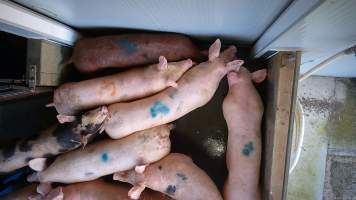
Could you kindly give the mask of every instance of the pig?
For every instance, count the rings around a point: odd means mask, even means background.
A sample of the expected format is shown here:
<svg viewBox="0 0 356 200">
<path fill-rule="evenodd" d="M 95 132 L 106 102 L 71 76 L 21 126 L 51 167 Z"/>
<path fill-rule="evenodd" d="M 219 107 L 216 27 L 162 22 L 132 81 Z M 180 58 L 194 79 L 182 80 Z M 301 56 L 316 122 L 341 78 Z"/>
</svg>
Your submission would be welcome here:
<svg viewBox="0 0 356 200">
<path fill-rule="evenodd" d="M 28 197 L 36 194 L 36 184 L 31 184 L 29 185 L 24 187 L 20 189 L 16 190 L 9 194 L 1 198 L 0 199 L 1 200 L 28 200 Z M 126 195 L 127 197 L 127 192 Z"/>
<path fill-rule="evenodd" d="M 49 188 L 45 195 L 39 194 L 30 196 L 29 200 L 54 200 L 52 199 L 61 200 L 69 200 L 73 199 L 78 200 L 124 200 L 131 200 L 127 195 L 130 188 L 127 184 L 116 184 L 111 182 L 107 182 L 100 179 L 91 181 L 73 184 L 68 185 L 59 187 L 53 189 Z M 151 191 L 145 191 L 140 198 L 143 200 L 169 200 L 172 199 L 163 194 L 157 192 Z"/>
<path fill-rule="evenodd" d="M 75 45 L 71 59 L 67 63 L 73 62 L 77 70 L 83 73 L 95 72 L 95 71 L 109 67 L 127 67 L 137 65 L 153 64 L 159 56 L 165 56 L 168 61 L 176 61 L 188 58 L 195 58 L 202 59 L 204 56 L 188 37 L 177 34 L 151 34 L 145 33 L 143 34 L 124 34 L 120 35 L 104 36 L 93 38 L 84 38 L 78 41 Z"/>
<path fill-rule="evenodd" d="M 71 116 L 75 115 L 81 111 L 102 105 L 112 104 L 118 102 L 135 100 L 147 96 L 149 96 L 162 90 L 169 86 L 176 87 L 176 82 L 182 75 L 186 71 L 192 66 L 192 60 L 188 59 L 183 61 L 167 63 L 166 57 L 160 56 L 158 64 L 152 65 L 146 67 L 133 69 L 112 75 L 73 83 L 65 83 L 55 90 L 53 100 L 53 104 L 49 104 L 49 106 L 54 106 L 60 115 L 58 116 L 60 122 L 65 122 L 67 118 L 63 118 L 61 115 L 66 116 Z"/>
<path fill-rule="evenodd" d="M 106 106 L 102 106 L 98 108 L 87 112 L 73 122 L 64 124 L 59 124 L 52 126 L 41 133 L 20 141 L 16 144 L 2 149 L 0 151 L 0 172 L 6 173 L 22 167 L 27 166 L 30 161 L 37 159 L 42 159 L 54 156 L 77 148 L 86 144 L 88 140 L 92 139 L 98 132 L 102 131 L 105 123 L 109 116 L 108 110 Z"/>
<path fill-rule="evenodd" d="M 133 199 L 138 199 L 142 191 L 147 187 L 153 190 L 158 191 L 178 200 L 188 200 L 186 199 L 195 200 L 205 199 L 214 200 L 223 200 L 216 186 L 207 174 L 193 163 L 193 161 L 188 157 L 182 154 L 172 153 L 161 160 L 153 164 L 149 165 L 143 173 L 139 173 L 135 170 L 131 170 L 123 172 L 118 172 L 113 175 L 113 179 L 118 181 L 125 182 L 132 184 L 134 186 L 128 191 L 128 196 Z"/>
<path fill-rule="evenodd" d="M 88 145 L 85 149 L 81 149 L 59 156 L 47 169 L 45 160 L 35 162 L 28 164 L 31 168 L 39 172 L 29 175 L 28 181 L 32 182 L 36 181 L 46 183 L 50 182 L 71 183 L 94 180 L 102 176 L 108 175 L 118 171 L 123 171 L 135 168 L 139 171 L 144 170 L 145 166 L 162 158 L 170 152 L 170 145 L 171 145 L 169 137 L 171 127 L 167 125 L 160 126 L 138 132 L 120 140 L 115 140 L 107 139 L 94 144 Z"/>
<path fill-rule="evenodd" d="M 237 60 L 231 61 L 235 58 L 236 48 L 232 46 L 219 55 L 221 43 L 218 38 L 209 49 L 209 60 L 193 67 L 188 71 L 179 79 L 177 88 L 168 88 L 159 93 L 150 97 L 126 103 L 118 103 L 107 106 L 112 117 L 108 121 L 105 128 L 106 133 L 112 138 L 116 139 L 124 137 L 134 132 L 174 121 L 195 109 L 204 105 L 212 98 L 218 86 L 221 79 L 230 71 L 237 70 L 243 64 L 243 60 Z"/>
<path fill-rule="evenodd" d="M 257 200 L 261 199 L 261 192 L 259 186 L 261 151 L 261 125 L 264 107 L 261 98 L 253 84 L 262 82 L 266 78 L 267 74 L 266 69 L 259 70 L 252 73 L 242 66 L 239 72 L 231 72 L 227 75 L 229 87 L 229 91 L 223 102 L 223 112 L 228 128 L 228 136 L 226 157 L 226 161 L 228 172 L 228 177 L 225 183 L 224 192 L 224 199 L 229 200 L 237 199 L 236 197 L 247 200 Z"/>
</svg>

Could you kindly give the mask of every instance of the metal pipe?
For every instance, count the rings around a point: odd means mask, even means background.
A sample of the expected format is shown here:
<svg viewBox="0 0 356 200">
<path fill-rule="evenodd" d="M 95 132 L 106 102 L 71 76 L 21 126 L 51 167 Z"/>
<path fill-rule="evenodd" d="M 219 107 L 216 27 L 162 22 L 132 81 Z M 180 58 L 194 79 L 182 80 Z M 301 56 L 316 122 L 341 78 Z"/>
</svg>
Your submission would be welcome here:
<svg viewBox="0 0 356 200">
<path fill-rule="evenodd" d="M 303 74 L 299 76 L 299 81 L 301 81 L 307 78 L 311 75 L 325 67 L 336 60 L 346 55 L 355 54 L 356 54 L 356 45 L 353 46 L 338 53 L 328 58 L 322 62 L 313 67 L 309 70 Z"/>
</svg>

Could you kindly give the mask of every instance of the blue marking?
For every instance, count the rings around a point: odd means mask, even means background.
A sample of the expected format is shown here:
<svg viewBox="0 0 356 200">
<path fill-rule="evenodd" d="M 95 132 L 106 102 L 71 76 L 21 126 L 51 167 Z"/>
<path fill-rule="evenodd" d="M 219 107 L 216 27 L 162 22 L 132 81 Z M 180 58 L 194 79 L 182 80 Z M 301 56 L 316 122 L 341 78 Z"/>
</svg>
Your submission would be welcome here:
<svg viewBox="0 0 356 200">
<path fill-rule="evenodd" d="M 0 191 L 0 196 L 4 196 L 12 192 L 13 192 L 13 190 L 12 186 L 10 186 Z"/>
<path fill-rule="evenodd" d="M 107 153 L 103 153 L 101 156 L 101 160 L 104 162 L 107 162 L 109 159 L 109 157 Z"/>
<path fill-rule="evenodd" d="M 245 144 L 243 149 L 242 151 L 243 155 L 248 157 L 253 151 L 254 150 L 253 143 L 251 140 L 249 143 Z"/>
<path fill-rule="evenodd" d="M 14 181 L 20 178 L 22 177 L 20 176 L 22 176 L 24 172 L 21 171 L 16 173 L 15 174 L 5 178 L 5 179 L 1 181 L 2 184 L 6 184 L 10 182 Z"/>
<path fill-rule="evenodd" d="M 165 105 L 161 102 L 160 101 L 156 101 L 152 107 L 150 109 L 150 113 L 152 118 L 158 117 L 156 116 L 160 113 L 164 115 L 168 114 L 170 111 L 170 109 Z"/>
<path fill-rule="evenodd" d="M 137 49 L 137 45 L 135 43 L 130 41 L 126 39 L 121 39 L 123 40 L 118 40 L 116 43 L 117 45 L 123 49 L 126 55 L 130 55 L 136 52 Z"/>
</svg>

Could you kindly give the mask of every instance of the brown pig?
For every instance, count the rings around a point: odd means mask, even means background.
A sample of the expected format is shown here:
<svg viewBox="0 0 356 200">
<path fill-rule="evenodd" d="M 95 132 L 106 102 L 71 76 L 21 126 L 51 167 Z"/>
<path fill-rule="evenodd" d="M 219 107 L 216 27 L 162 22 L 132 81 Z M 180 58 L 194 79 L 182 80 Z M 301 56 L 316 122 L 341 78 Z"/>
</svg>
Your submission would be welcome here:
<svg viewBox="0 0 356 200">
<path fill-rule="evenodd" d="M 71 83 L 66 83 L 62 85 L 54 92 L 53 104 L 60 115 L 74 115 L 83 110 L 99 106 L 125 101 L 129 101 L 151 95 L 160 91 L 169 86 L 176 87 L 176 82 L 182 75 L 186 71 L 192 66 L 192 61 L 189 59 L 178 62 L 167 63 L 166 57 L 160 56 L 158 64 L 151 65 L 146 67 L 133 69 L 117 74 L 79 82 Z"/>
<path fill-rule="evenodd" d="M 75 45 L 72 57 L 70 61 L 74 63 L 76 68 L 81 72 L 85 73 L 92 72 L 108 67 L 125 67 L 139 65 L 151 64 L 155 62 L 159 56 L 165 56 L 168 61 L 176 61 L 188 58 L 194 58 L 203 57 L 199 50 L 188 37 L 177 34 L 145 34 L 128 34 L 98 37 L 94 38 L 85 38 L 78 41 Z"/>
<path fill-rule="evenodd" d="M 150 97 L 127 103 L 119 103 L 113 104 L 108 107 L 111 117 L 106 125 L 105 129 L 109 136 L 116 139 L 124 137 L 136 131 L 142 130 L 159 125 L 171 122 L 181 117 L 195 109 L 204 105 L 212 98 L 218 86 L 221 79 L 230 71 L 238 70 L 244 61 L 239 60 L 231 61 L 235 58 L 236 48 L 231 46 L 220 55 L 221 44 L 219 38 L 209 49 L 209 61 L 201 63 L 188 71 L 179 79 L 177 88 L 168 88 L 161 92 Z"/>
<path fill-rule="evenodd" d="M 18 142 L 17 144 L 0 150 L 0 172 L 9 172 L 27 165 L 32 160 L 47 158 L 72 150 L 86 144 L 87 140 L 92 138 L 103 129 L 104 124 L 109 114 L 106 106 L 102 106 L 102 107 L 89 111 L 82 115 L 81 117 L 70 123 L 62 124 L 58 124 L 51 127 L 39 134 Z"/>
<path fill-rule="evenodd" d="M 214 183 L 206 173 L 194 164 L 190 158 L 182 154 L 172 153 L 156 163 L 149 165 L 143 173 L 139 173 L 133 170 L 115 173 L 113 179 L 129 183 L 133 185 L 128 194 L 132 199 L 138 199 L 142 191 L 147 187 L 153 190 L 161 192 L 177 200 L 199 200 L 203 199 L 216 200 L 222 200 L 222 197 Z"/>
<path fill-rule="evenodd" d="M 45 161 L 30 163 L 30 167 L 40 172 L 34 173 L 28 177 L 28 181 L 71 183 L 94 180 L 102 176 L 108 175 L 118 171 L 125 171 L 136 167 L 137 170 L 143 170 L 145 165 L 159 160 L 170 152 L 170 138 L 169 140 L 170 128 L 169 124 L 160 126 L 138 132 L 120 140 L 104 140 L 94 144 L 89 145 L 84 149 L 80 149 L 60 156 L 45 170 Z"/>
<path fill-rule="evenodd" d="M 127 195 L 130 188 L 127 184 L 118 184 L 107 182 L 99 179 L 92 181 L 79 183 L 67 185 L 62 187 L 58 187 L 54 189 L 50 189 L 47 194 L 43 195 L 39 194 L 30 197 L 30 200 L 83 200 L 131 200 Z M 171 198 L 161 193 L 156 192 L 152 191 L 145 191 L 142 195 L 140 199 L 143 200 L 170 200 Z"/>
</svg>

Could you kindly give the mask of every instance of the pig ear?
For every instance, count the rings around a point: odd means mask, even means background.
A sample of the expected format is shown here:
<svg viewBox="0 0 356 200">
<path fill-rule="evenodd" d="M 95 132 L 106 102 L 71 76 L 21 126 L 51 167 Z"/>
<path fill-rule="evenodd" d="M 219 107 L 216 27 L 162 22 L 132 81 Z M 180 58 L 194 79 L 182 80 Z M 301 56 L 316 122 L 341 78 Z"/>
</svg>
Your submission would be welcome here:
<svg viewBox="0 0 356 200">
<path fill-rule="evenodd" d="M 43 171 L 46 167 L 46 162 L 47 158 L 37 158 L 30 160 L 29 163 L 28 162 L 30 168 L 36 171 Z"/>
<path fill-rule="evenodd" d="M 168 68 L 168 63 L 165 57 L 164 56 L 160 56 L 159 58 L 159 62 L 157 66 L 160 71 L 164 70 Z"/>
<path fill-rule="evenodd" d="M 148 165 L 149 164 L 144 164 L 146 165 L 139 165 L 135 166 L 135 172 L 140 173 L 140 174 L 144 173 L 145 170 Z"/>
<path fill-rule="evenodd" d="M 219 57 L 221 47 L 221 43 L 220 39 L 218 39 L 210 46 L 209 51 L 209 61 L 212 61 L 218 57 Z"/>
<path fill-rule="evenodd" d="M 256 83 L 260 83 L 265 80 L 265 79 L 267 76 L 267 69 L 263 69 L 256 71 L 251 74 L 251 79 Z"/>
<path fill-rule="evenodd" d="M 67 122 L 71 122 L 75 121 L 76 117 L 74 116 L 68 116 L 59 114 L 58 116 L 57 114 L 57 118 L 59 122 L 60 123 L 62 124 Z"/>
<path fill-rule="evenodd" d="M 45 105 L 45 107 L 54 107 L 54 102 L 52 102 L 50 103 Z"/>
<path fill-rule="evenodd" d="M 138 183 L 140 184 L 136 185 L 129 190 L 128 195 L 131 199 L 139 199 L 140 196 L 143 191 L 144 191 L 145 187 L 144 183 Z"/>
<path fill-rule="evenodd" d="M 243 60 L 236 60 L 232 61 L 228 63 L 227 62 L 226 68 L 228 72 L 235 71 L 235 72 L 239 71 L 240 68 L 244 62 Z"/>
</svg>

